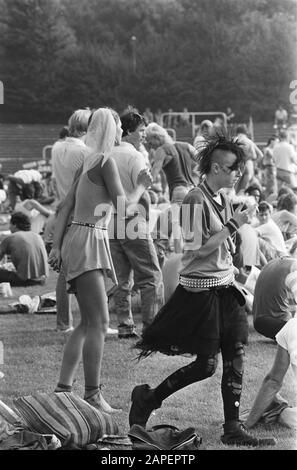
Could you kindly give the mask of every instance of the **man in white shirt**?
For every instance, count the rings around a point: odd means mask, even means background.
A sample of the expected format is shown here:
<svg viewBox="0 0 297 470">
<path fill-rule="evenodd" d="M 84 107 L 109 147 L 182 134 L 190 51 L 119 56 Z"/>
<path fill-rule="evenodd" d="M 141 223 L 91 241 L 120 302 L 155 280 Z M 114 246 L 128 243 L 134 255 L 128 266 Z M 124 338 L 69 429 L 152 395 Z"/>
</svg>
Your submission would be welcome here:
<svg viewBox="0 0 297 470">
<path fill-rule="evenodd" d="M 141 307 L 143 330 L 150 324 L 163 302 L 163 286 L 162 275 L 152 238 L 149 229 L 148 219 L 149 213 L 149 199 L 144 199 L 145 192 L 139 202 L 140 213 L 134 217 L 122 219 L 116 207 L 109 228 L 109 239 L 112 256 L 118 281 L 118 285 L 113 295 L 115 307 L 118 318 L 118 338 L 132 338 L 137 336 L 131 308 L 131 294 L 134 283 L 140 291 L 141 299 Z M 131 109 L 121 116 L 123 135 L 121 144 L 113 149 L 112 156 L 117 165 L 123 187 L 127 197 L 135 189 L 140 171 L 147 168 L 147 164 L 143 155 L 139 150 L 140 145 L 144 138 L 145 132 L 145 119 Z M 133 224 L 133 233 L 128 230 Z"/>
<path fill-rule="evenodd" d="M 63 202 L 75 178 L 76 173 L 79 172 L 86 157 L 90 152 L 90 150 L 83 141 L 84 136 L 86 133 L 91 112 L 89 109 L 77 109 L 71 116 L 68 121 L 69 131 L 69 136 L 63 141 L 57 141 L 52 148 L 52 164 L 54 184 L 56 191 L 59 203 Z M 73 331 L 73 321 L 71 307 L 71 294 L 67 294 L 67 288 L 65 276 L 62 268 L 58 277 L 56 288 L 57 314 L 57 331 L 68 332 Z"/>
<path fill-rule="evenodd" d="M 288 118 L 288 114 L 286 110 L 284 109 L 282 105 L 279 105 L 276 111 L 275 110 L 275 115 L 274 126 L 279 127 L 283 126 L 282 127 L 286 126 Z"/>
<path fill-rule="evenodd" d="M 69 136 L 63 141 L 59 140 L 52 146 L 52 167 L 53 177 L 55 184 L 59 201 L 60 202 L 64 200 L 73 182 L 75 174 L 80 168 L 89 150 L 83 141 L 88 125 L 88 120 L 91 114 L 91 111 L 87 109 L 81 109 L 75 111 L 69 119 Z"/>
<path fill-rule="evenodd" d="M 271 253 L 271 257 L 267 257 L 265 251 L 264 254 L 268 262 L 275 257 L 287 255 L 287 250 L 282 232 L 278 226 L 271 217 L 272 211 L 272 206 L 265 201 L 262 201 L 258 206 L 258 211 L 257 216 L 259 221 L 259 225 L 255 226 L 255 230 L 263 243 L 260 243 L 260 247 Z"/>
<path fill-rule="evenodd" d="M 277 171 L 277 176 L 278 190 L 285 184 L 294 189 L 297 185 L 296 172 L 297 174 L 297 156 L 293 145 L 289 143 L 288 135 L 287 130 L 281 129 L 279 133 L 279 137 L 280 141 L 276 143 L 273 149 L 273 156 L 275 163 Z"/>
</svg>

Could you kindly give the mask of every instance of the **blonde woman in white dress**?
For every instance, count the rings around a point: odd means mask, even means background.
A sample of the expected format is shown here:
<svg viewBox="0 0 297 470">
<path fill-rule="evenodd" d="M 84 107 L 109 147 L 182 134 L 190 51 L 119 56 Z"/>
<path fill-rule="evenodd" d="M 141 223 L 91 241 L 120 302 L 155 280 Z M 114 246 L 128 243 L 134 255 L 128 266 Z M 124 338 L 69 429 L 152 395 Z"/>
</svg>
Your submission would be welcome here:
<svg viewBox="0 0 297 470">
<path fill-rule="evenodd" d="M 105 284 L 108 277 L 116 286 L 116 276 L 113 265 L 106 228 L 109 222 L 112 205 L 117 206 L 118 197 L 123 199 L 127 212 L 137 202 L 145 188 L 151 184 L 151 178 L 145 169 L 140 173 L 137 188 L 127 201 L 116 165 L 110 155 L 115 144 L 120 143 L 122 133 L 121 122 L 117 113 L 109 108 L 100 108 L 93 113 L 86 137 L 85 143 L 90 149 L 90 154 L 86 157 L 82 174 L 69 191 L 58 215 L 52 250 L 49 256 L 49 264 L 58 271 L 62 262 L 66 277 L 70 287 L 69 292 L 75 293 L 80 309 L 81 319 L 69 338 L 64 351 L 63 360 L 56 392 L 71 392 L 75 374 L 81 358 L 83 362 L 85 385 L 85 400 L 102 411 L 110 413 L 117 411 L 104 400 L 100 387 L 100 378 L 105 338 L 109 322 L 109 316 Z M 69 215 L 73 210 L 73 219 L 68 230 L 66 231 Z"/>
</svg>

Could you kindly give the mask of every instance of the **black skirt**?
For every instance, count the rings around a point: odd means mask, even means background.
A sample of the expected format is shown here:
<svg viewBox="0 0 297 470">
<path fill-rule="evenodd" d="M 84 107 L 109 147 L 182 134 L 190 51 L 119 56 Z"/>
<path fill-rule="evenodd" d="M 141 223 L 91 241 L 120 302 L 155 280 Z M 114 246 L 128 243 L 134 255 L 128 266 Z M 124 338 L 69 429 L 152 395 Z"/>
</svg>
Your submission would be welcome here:
<svg viewBox="0 0 297 470">
<path fill-rule="evenodd" d="M 147 356 L 156 351 L 169 355 L 178 355 L 188 353 L 194 355 L 213 355 L 218 353 L 222 347 L 226 350 L 233 348 L 235 343 L 247 344 L 248 334 L 248 321 L 245 309 L 239 305 L 237 298 L 237 290 L 232 286 L 225 288 L 214 288 L 207 291 L 196 293 L 187 291 L 179 284 L 171 297 L 158 313 L 151 325 L 146 328 L 141 339 L 135 347 L 141 350 L 139 358 Z"/>
</svg>

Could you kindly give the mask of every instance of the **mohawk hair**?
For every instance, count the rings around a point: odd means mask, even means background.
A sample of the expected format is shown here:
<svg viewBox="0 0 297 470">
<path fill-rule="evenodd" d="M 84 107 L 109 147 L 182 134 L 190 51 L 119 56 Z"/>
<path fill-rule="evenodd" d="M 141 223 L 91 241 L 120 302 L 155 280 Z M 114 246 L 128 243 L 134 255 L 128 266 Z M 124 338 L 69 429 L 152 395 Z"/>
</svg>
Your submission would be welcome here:
<svg viewBox="0 0 297 470">
<path fill-rule="evenodd" d="M 230 152 L 235 154 L 238 163 L 244 162 L 245 158 L 243 148 L 241 143 L 236 136 L 231 137 L 223 133 L 217 132 L 215 135 L 206 137 L 205 141 L 201 142 L 197 148 L 197 155 L 196 159 L 198 163 L 201 175 L 205 175 L 209 173 L 211 169 L 212 160 L 212 156 L 215 150 L 221 150 L 226 152 Z"/>
</svg>

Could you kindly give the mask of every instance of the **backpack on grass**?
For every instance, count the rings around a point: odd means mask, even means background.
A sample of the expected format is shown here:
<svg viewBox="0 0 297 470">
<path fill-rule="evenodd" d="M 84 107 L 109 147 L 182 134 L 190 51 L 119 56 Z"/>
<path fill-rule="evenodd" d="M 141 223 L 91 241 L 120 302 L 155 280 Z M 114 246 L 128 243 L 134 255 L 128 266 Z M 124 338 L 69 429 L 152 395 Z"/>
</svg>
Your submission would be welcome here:
<svg viewBox="0 0 297 470">
<path fill-rule="evenodd" d="M 139 450 L 198 450 L 202 442 L 202 438 L 196 432 L 195 428 L 191 427 L 181 430 L 174 426 L 165 424 L 157 425 L 148 430 L 139 425 L 135 424 L 129 430 L 128 435 L 132 443 L 132 450 Z"/>
</svg>

